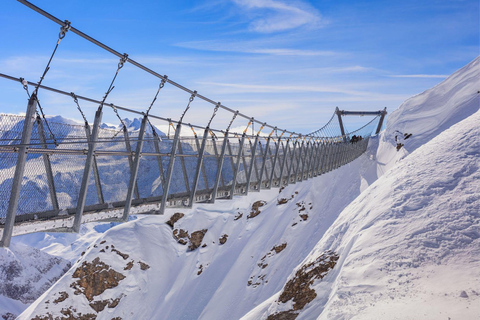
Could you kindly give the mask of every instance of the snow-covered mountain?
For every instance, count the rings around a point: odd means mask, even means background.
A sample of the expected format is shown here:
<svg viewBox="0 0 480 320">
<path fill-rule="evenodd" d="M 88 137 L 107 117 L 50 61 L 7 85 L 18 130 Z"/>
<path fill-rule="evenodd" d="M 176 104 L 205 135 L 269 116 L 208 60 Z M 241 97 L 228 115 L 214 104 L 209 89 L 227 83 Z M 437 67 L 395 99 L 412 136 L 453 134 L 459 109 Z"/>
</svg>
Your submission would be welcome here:
<svg viewBox="0 0 480 320">
<path fill-rule="evenodd" d="M 86 227 L 89 231 L 81 235 L 41 234 L 16 237 L 11 243 L 32 245 L 48 254 L 66 257 L 73 262 L 72 268 L 24 312 L 18 319 L 45 319 L 49 317 L 115 319 L 317 319 L 449 319 L 474 319 L 478 318 L 479 269 L 479 169 L 479 57 L 437 86 L 408 100 L 388 118 L 385 132 L 371 140 L 367 153 L 353 162 L 327 174 L 281 189 L 249 193 L 248 197 L 237 197 L 231 201 L 217 201 L 214 206 L 199 204 L 192 209 L 167 209 L 165 216 L 138 216 L 136 220 L 118 226 Z"/>
</svg>

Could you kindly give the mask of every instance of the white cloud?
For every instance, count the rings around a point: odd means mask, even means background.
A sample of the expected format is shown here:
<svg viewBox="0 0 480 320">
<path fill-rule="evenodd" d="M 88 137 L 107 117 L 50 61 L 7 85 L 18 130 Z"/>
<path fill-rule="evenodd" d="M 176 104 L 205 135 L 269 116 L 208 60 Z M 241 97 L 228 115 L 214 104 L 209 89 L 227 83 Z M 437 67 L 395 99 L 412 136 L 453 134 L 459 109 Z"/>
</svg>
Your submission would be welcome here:
<svg viewBox="0 0 480 320">
<path fill-rule="evenodd" d="M 213 40 L 214 41 L 196 41 L 177 43 L 176 46 L 185 48 L 218 52 L 226 52 L 247 53 L 268 55 L 281 56 L 334 56 L 339 54 L 338 52 L 323 50 L 307 50 L 301 49 L 279 48 L 266 48 L 266 43 L 257 41 L 233 42 L 227 42 L 223 41 L 221 42 Z"/>
<path fill-rule="evenodd" d="M 410 75 L 390 75 L 390 77 L 399 78 L 443 78 L 441 79 L 446 78 L 449 76 L 447 75 L 438 75 L 420 74 L 414 74 Z"/>
<path fill-rule="evenodd" d="M 321 17 L 318 11 L 312 7 L 306 4 L 298 2 L 288 4 L 280 1 L 272 0 L 232 0 L 239 6 L 253 13 L 259 13 L 259 15 L 254 15 L 250 24 L 250 30 L 262 33 L 270 33 L 289 30 L 304 26 L 318 26 L 321 20 Z"/>
</svg>

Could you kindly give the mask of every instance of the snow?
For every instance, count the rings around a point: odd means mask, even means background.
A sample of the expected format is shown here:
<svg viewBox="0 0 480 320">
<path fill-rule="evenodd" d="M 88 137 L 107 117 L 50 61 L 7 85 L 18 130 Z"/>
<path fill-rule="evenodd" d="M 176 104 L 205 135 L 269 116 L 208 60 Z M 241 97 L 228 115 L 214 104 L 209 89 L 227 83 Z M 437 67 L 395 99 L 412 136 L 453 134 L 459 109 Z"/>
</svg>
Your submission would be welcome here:
<svg viewBox="0 0 480 320">
<path fill-rule="evenodd" d="M 85 295 L 76 293 L 71 285 L 78 280 L 75 276 L 76 269 L 98 258 L 114 270 L 126 276 L 117 286 L 94 296 L 94 301 L 110 301 L 120 299 L 118 306 L 100 311 L 97 319 L 111 319 L 117 316 L 127 319 L 264 319 L 270 314 L 292 308 L 292 301 L 280 305 L 277 300 L 285 284 L 301 266 L 330 249 L 341 256 L 336 265 L 324 278 L 313 283 L 317 296 L 299 312 L 298 319 L 450 319 L 479 319 L 480 272 L 479 231 L 479 94 L 480 71 L 478 58 L 437 86 L 408 100 L 390 115 L 384 133 L 371 139 L 367 152 L 351 163 L 327 174 L 284 188 L 249 193 L 247 197 L 236 197 L 231 201 L 217 200 L 215 205 L 197 204 L 191 209 L 167 209 L 164 216 L 145 216 L 121 225 L 91 223 L 83 226 L 80 235 L 44 233 L 14 237 L 12 245 L 26 244 L 71 261 L 73 266 L 61 279 L 25 310 L 18 319 L 30 319 L 36 315 L 58 315 L 63 308 L 75 307 L 77 314 L 95 313 Z M 194 231 L 207 229 L 200 248 L 192 251 L 175 240 L 172 229 L 165 223 L 177 211 L 186 215 L 174 224 L 174 229 L 184 229 L 191 235 Z M 397 152 L 395 139 L 396 131 L 413 134 Z M 248 219 L 253 203 L 261 200 L 266 202 L 258 216 Z M 11 306 L 14 313 L 21 309 L 2 297 L 0 304 Z M 65 301 L 55 304 L 62 291 L 69 294 Z M 277 254 L 273 248 L 285 243 L 286 248 Z M 229 236 L 223 246 L 218 241 L 225 233 Z M 150 267 L 143 271 L 140 262 Z M 284 204 L 278 204 L 283 198 L 289 200 Z"/>
<path fill-rule="evenodd" d="M 477 319 L 480 314 L 480 238 L 479 191 L 480 129 L 480 111 L 454 126 L 414 152 L 380 178 L 346 208 L 302 264 L 309 262 L 328 249 L 340 254 L 341 260 L 329 276 L 314 286 L 318 296 L 296 319 L 418 319 Z M 276 302 L 268 301 L 242 319 L 263 319 L 271 305 L 281 307 Z"/>
</svg>

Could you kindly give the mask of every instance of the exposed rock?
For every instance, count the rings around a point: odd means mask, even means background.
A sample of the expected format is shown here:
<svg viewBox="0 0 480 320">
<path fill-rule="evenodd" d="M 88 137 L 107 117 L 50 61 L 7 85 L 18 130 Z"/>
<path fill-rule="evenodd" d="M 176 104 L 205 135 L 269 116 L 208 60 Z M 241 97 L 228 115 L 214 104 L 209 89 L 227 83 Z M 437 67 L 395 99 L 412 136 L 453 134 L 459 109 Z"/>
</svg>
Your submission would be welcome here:
<svg viewBox="0 0 480 320">
<path fill-rule="evenodd" d="M 75 294 L 84 294 L 89 301 L 92 301 L 94 296 L 100 295 L 102 293 L 106 290 L 118 286 L 119 282 L 125 278 L 124 274 L 119 273 L 96 257 L 92 262 L 88 262 L 84 261 L 82 265 L 76 269 L 72 277 L 80 279 L 72 283 L 71 287 L 75 289 Z"/>
<path fill-rule="evenodd" d="M 132 261 L 128 262 L 126 268 L 125 266 L 124 270 L 131 270 L 134 264 L 134 263 L 133 259 Z"/>
<path fill-rule="evenodd" d="M 102 244 L 106 243 L 106 240 L 104 240 L 99 243 Z"/>
<path fill-rule="evenodd" d="M 66 300 L 69 296 L 67 292 L 63 291 L 64 292 L 60 292 L 59 295 L 61 296 L 52 302 L 55 304 L 57 304 Z"/>
<path fill-rule="evenodd" d="M 282 205 L 287 203 L 289 199 L 285 198 L 280 198 L 282 199 L 277 200 L 277 205 Z"/>
<path fill-rule="evenodd" d="M 126 260 L 130 257 L 129 256 L 128 254 L 125 254 L 119 251 L 112 246 L 112 247 L 111 251 L 116 253 L 120 256 L 125 260 Z"/>
<path fill-rule="evenodd" d="M 197 275 L 200 275 L 203 271 L 203 265 L 200 265 L 199 268 L 199 272 L 198 270 Z"/>
<path fill-rule="evenodd" d="M 279 189 L 279 193 L 281 193 L 285 188 L 285 186 L 283 186 Z"/>
<path fill-rule="evenodd" d="M 308 303 L 312 301 L 317 296 L 316 291 L 310 288 L 316 279 L 322 279 L 336 264 L 339 257 L 335 252 L 327 251 L 321 255 L 314 261 L 301 267 L 296 273 L 294 277 L 287 282 L 278 300 L 280 302 L 285 303 L 290 300 L 293 300 L 293 310 L 300 310 Z"/>
<path fill-rule="evenodd" d="M 179 212 L 178 212 L 174 214 L 170 217 L 170 219 L 166 222 L 172 229 L 174 228 L 174 224 L 183 217 L 184 217 L 184 214 Z"/>
<path fill-rule="evenodd" d="M 189 236 L 187 231 L 183 229 L 175 229 L 174 231 L 173 229 L 173 234 L 174 238 L 178 241 L 181 239 L 188 238 Z"/>
<path fill-rule="evenodd" d="M 300 214 L 300 216 L 304 222 L 305 221 L 308 219 L 308 214 Z"/>
<path fill-rule="evenodd" d="M 45 315 L 40 316 L 38 315 L 31 319 L 32 320 L 54 320 L 52 319 L 59 320 L 94 320 L 98 318 L 95 314 L 88 313 L 88 314 L 77 313 L 75 309 L 72 307 L 67 308 L 69 309 L 63 309 L 59 312 L 64 316 L 62 317 L 56 314 L 55 316 L 50 313 L 48 313 Z"/>
<path fill-rule="evenodd" d="M 273 247 L 271 251 L 275 251 L 277 254 L 284 250 L 287 247 L 287 243 L 283 243 L 283 244 L 276 246 Z"/>
<path fill-rule="evenodd" d="M 226 243 L 228 236 L 227 234 L 223 234 L 221 238 L 219 240 L 220 244 L 222 245 Z"/>
<path fill-rule="evenodd" d="M 253 218 L 259 215 L 262 212 L 258 209 L 261 207 L 265 205 L 266 203 L 265 201 L 261 200 L 254 202 L 252 206 L 252 210 L 250 214 L 250 215 L 247 216 L 247 219 Z"/>
<path fill-rule="evenodd" d="M 285 311 L 273 314 L 268 316 L 267 319 L 268 320 L 295 320 L 298 316 L 298 314 L 291 310 L 287 311 Z"/>
<path fill-rule="evenodd" d="M 201 244 L 203 240 L 204 236 L 208 230 L 206 229 L 202 229 L 204 230 L 201 230 L 193 232 L 189 238 L 190 242 L 190 244 L 188 247 L 189 250 L 192 251 L 198 248 Z"/>
<path fill-rule="evenodd" d="M 243 215 L 244 214 L 240 212 L 239 211 L 237 215 L 234 219 L 234 221 L 239 220 Z"/>
<path fill-rule="evenodd" d="M 138 261 L 139 264 L 141 269 L 142 270 L 144 271 L 150 268 L 151 267 L 147 264 L 141 261 Z"/>
<path fill-rule="evenodd" d="M 109 309 L 110 308 L 115 308 L 119 303 L 121 299 L 121 296 L 120 298 L 105 300 L 95 301 L 89 304 L 91 308 L 97 312 L 98 313 L 104 310 L 107 305 Z"/>
</svg>

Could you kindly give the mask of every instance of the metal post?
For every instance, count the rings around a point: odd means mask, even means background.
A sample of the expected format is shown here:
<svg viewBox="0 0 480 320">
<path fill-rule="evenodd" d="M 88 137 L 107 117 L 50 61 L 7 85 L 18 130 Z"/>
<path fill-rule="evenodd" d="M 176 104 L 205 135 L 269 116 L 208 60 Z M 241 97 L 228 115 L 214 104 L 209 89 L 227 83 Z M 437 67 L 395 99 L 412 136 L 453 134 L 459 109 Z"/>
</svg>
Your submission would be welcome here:
<svg viewBox="0 0 480 320">
<path fill-rule="evenodd" d="M 210 203 L 214 203 L 217 195 L 218 188 L 219 182 L 222 178 L 222 172 L 225 154 L 227 144 L 228 140 L 228 129 L 225 133 L 220 156 L 218 163 L 218 167 L 216 175 L 215 182 L 212 193 L 210 201 Z"/>
<path fill-rule="evenodd" d="M 163 193 L 161 205 L 159 212 L 160 214 L 164 214 L 165 209 L 168 198 L 169 189 L 173 172 L 176 154 L 176 151 L 179 144 L 179 137 L 181 129 L 181 123 L 178 123 L 177 126 L 172 144 L 172 147 L 170 155 L 170 159 L 167 170 L 167 174 L 165 182 L 165 184 L 163 187 Z"/>
<path fill-rule="evenodd" d="M 180 161 L 181 165 L 184 181 L 184 182 L 186 189 L 186 191 L 189 195 L 190 193 L 190 186 L 188 178 L 188 174 L 185 163 L 185 159 L 182 155 L 180 158 Z M 183 151 L 182 143 L 180 141 L 178 145 L 178 150 L 179 154 L 183 155 L 184 154 Z"/>
<path fill-rule="evenodd" d="M 320 156 L 321 148 L 321 144 L 320 140 L 317 140 L 316 143 L 316 149 L 314 157 L 314 160 L 312 168 L 312 176 L 314 177 L 318 176 L 318 164 Z"/>
<path fill-rule="evenodd" d="M 217 161 L 217 167 L 219 167 L 220 155 L 219 157 L 218 150 L 215 139 L 216 138 L 212 137 L 212 142 L 215 154 Z M 224 177 L 223 179 L 223 174 L 224 173 L 220 172 L 221 175 L 220 180 L 220 184 L 223 186 L 225 186 Z M 222 168 L 223 166 L 223 157 L 222 159 Z"/>
<path fill-rule="evenodd" d="M 250 165 L 248 169 L 248 173 L 246 183 L 246 188 L 245 195 L 247 195 L 249 191 L 250 187 L 251 175 L 252 175 L 255 159 L 256 150 L 259 138 L 259 135 L 257 135 L 254 142 L 252 151 L 251 152 L 251 158 Z"/>
<path fill-rule="evenodd" d="M 165 176 L 163 166 L 162 159 L 160 155 L 156 156 L 159 168 L 160 174 L 160 176 L 162 185 L 162 189 L 165 183 Z M 159 138 L 156 132 L 153 129 L 154 142 L 155 153 L 160 154 L 159 139 Z"/>
<path fill-rule="evenodd" d="M 88 182 L 93 163 L 94 154 L 99 131 L 99 127 L 102 119 L 102 106 L 100 106 L 95 114 L 95 118 L 92 132 L 91 137 L 88 144 L 88 151 L 84 171 L 77 204 L 75 218 L 74 217 L 73 230 L 74 232 L 78 232 L 80 228 L 82 217 L 86 199 L 88 186 Z"/>
<path fill-rule="evenodd" d="M 284 170 L 287 165 L 287 160 L 289 148 L 290 140 L 290 138 L 288 138 L 286 144 L 286 145 L 283 149 L 283 145 L 282 143 L 283 155 L 283 159 L 280 172 L 279 183 L 279 187 L 283 186 L 283 174 Z M 287 175 L 286 183 L 288 186 L 289 178 Z"/>
<path fill-rule="evenodd" d="M 266 143 L 265 150 L 263 154 L 263 160 L 260 172 L 259 179 L 259 189 L 261 189 L 263 184 L 263 177 L 266 165 L 267 158 L 267 154 L 269 149 L 270 139 L 271 141 L 271 136 L 269 136 Z"/>
<path fill-rule="evenodd" d="M 46 172 L 46 175 L 49 188 L 50 195 L 52 203 L 52 208 L 55 212 L 59 211 L 58 199 L 57 199 L 55 187 L 54 182 L 52 169 L 49 155 L 44 153 L 42 156 Z M 39 136 L 39 138 L 43 148 L 48 149 L 47 145 L 42 121 L 39 115 L 36 119 L 37 124 L 37 128 Z"/>
<path fill-rule="evenodd" d="M 132 151 L 129 136 L 127 129 L 124 125 L 123 127 L 123 131 L 125 140 L 126 148 L 127 152 L 129 153 L 128 158 L 129 163 L 130 171 L 133 172 L 133 162 Z M 135 197 L 135 199 L 139 199 L 140 198 L 139 195 L 138 186 L 136 182 L 135 183 L 134 191 Z"/>
<path fill-rule="evenodd" d="M 122 216 L 123 221 L 128 221 L 129 214 L 134 190 L 137 180 L 138 171 L 143 144 L 144 141 L 145 127 L 147 123 L 147 116 L 145 115 L 142 120 L 140 130 L 136 147 L 135 158 L 133 164 L 133 170 L 131 171 L 129 185 L 127 193 L 125 205 L 124 209 L 123 218 Z"/>
<path fill-rule="evenodd" d="M 207 139 L 209 131 L 209 127 L 205 128 L 204 134 L 202 139 L 202 143 L 200 149 L 198 153 L 198 158 L 193 183 L 188 206 L 189 207 L 191 208 L 195 199 L 195 195 L 197 188 L 203 162 L 204 153 Z M 208 185 L 207 188 L 208 190 Z"/>
<path fill-rule="evenodd" d="M 22 180 L 24 173 L 27 156 L 28 148 L 27 146 L 30 142 L 32 130 L 33 128 L 34 118 L 37 102 L 37 98 L 35 93 L 33 93 L 29 100 L 25 117 L 21 141 L 21 145 L 18 150 L 17 162 L 16 164 L 15 171 L 12 183 L 12 188 L 10 196 L 2 238 L 0 242 L 0 247 L 9 247 L 13 231 L 20 193 Z"/>
<path fill-rule="evenodd" d="M 272 183 L 274 176 L 276 164 L 278 161 L 280 144 L 282 144 L 282 148 L 283 146 L 283 144 L 281 140 L 281 137 L 278 138 L 278 143 L 276 144 L 276 148 L 275 155 L 273 159 L 272 166 L 271 172 L 267 189 L 270 189 L 272 185 Z M 271 156 L 270 154 L 270 158 L 271 160 Z M 281 176 L 280 179 L 281 181 Z"/>
<path fill-rule="evenodd" d="M 309 169 L 310 164 L 312 155 L 313 147 L 310 142 L 310 139 L 307 143 L 307 148 L 306 146 L 304 165 L 303 163 L 302 170 L 301 181 L 304 179 L 308 179 Z M 306 173 L 305 171 L 306 169 Z"/>
<path fill-rule="evenodd" d="M 205 190 L 208 190 L 208 183 L 206 174 L 205 169 L 205 164 L 202 160 L 201 173 L 202 171 L 202 177 L 204 181 Z M 201 149 L 201 145 L 200 145 L 198 137 L 195 132 L 194 138 L 195 138 L 196 147 L 198 151 Z M 214 143 L 214 139 L 212 137 L 212 139 Z"/>
<path fill-rule="evenodd" d="M 307 141 L 305 149 L 304 154 L 303 160 L 301 173 L 300 177 L 300 181 L 303 181 L 304 178 L 308 178 L 306 177 L 305 176 L 305 168 L 306 166 L 308 171 L 309 157 L 310 149 L 311 149 L 310 145 L 310 141 Z"/>
<path fill-rule="evenodd" d="M 104 202 L 103 192 L 101 187 L 101 183 L 99 175 L 98 167 L 96 159 L 96 155 L 94 153 L 93 164 L 93 171 L 95 182 L 97 194 L 99 201 L 100 204 L 103 204 Z M 91 134 L 90 127 L 87 122 L 86 124 L 85 122 L 85 131 L 87 139 L 89 142 L 91 138 Z"/>
<path fill-rule="evenodd" d="M 239 148 L 237 158 L 236 165 L 234 168 L 234 173 L 233 178 L 230 195 L 229 194 L 229 199 L 232 199 L 234 194 L 234 192 L 236 185 L 236 181 L 240 165 L 240 161 L 242 156 L 244 143 L 245 141 L 246 134 L 244 133 L 243 132 L 242 137 L 239 146 Z"/>
<path fill-rule="evenodd" d="M 311 148 L 309 160 L 308 161 L 306 177 L 308 179 L 312 177 L 313 177 L 313 169 L 314 163 L 316 159 L 316 155 L 317 147 L 316 142 L 313 138 L 312 141 L 310 145 L 311 145 L 310 150 Z"/>
<path fill-rule="evenodd" d="M 385 117 L 387 113 L 386 108 L 386 106 L 382 112 L 381 110 L 381 115 L 379 121 L 375 134 L 378 134 L 380 131 L 382 127 L 384 120 Z"/>
<path fill-rule="evenodd" d="M 296 148 L 298 141 L 298 136 L 294 143 L 291 160 L 290 161 L 290 165 L 288 170 L 288 174 L 287 185 L 290 183 L 291 173 L 294 166 L 294 161 L 296 157 Z"/>
<path fill-rule="evenodd" d="M 344 128 L 343 123 L 341 116 L 342 113 L 341 112 L 337 106 L 335 111 L 337 115 L 340 127 L 342 138 L 343 136 L 344 141 L 346 141 L 346 137 Z"/>
</svg>

